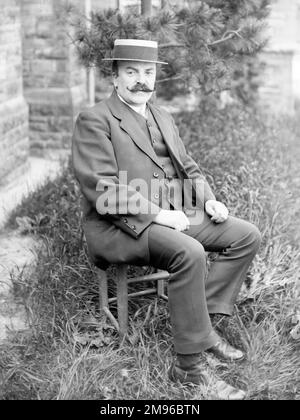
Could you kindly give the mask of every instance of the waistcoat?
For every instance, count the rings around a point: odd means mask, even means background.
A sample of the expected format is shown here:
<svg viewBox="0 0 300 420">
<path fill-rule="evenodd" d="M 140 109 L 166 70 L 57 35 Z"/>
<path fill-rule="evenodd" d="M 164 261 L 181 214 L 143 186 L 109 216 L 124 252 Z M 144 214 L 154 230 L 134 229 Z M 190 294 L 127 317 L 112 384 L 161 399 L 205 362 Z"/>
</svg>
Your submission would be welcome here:
<svg viewBox="0 0 300 420">
<path fill-rule="evenodd" d="M 158 125 L 149 108 L 148 109 L 148 118 L 146 118 L 129 107 L 139 125 L 149 140 L 155 152 L 159 162 L 164 172 L 164 182 L 160 183 L 159 194 L 160 197 L 159 202 L 159 206 L 166 209 L 174 209 L 173 203 L 177 207 L 173 202 L 177 202 L 173 198 L 176 189 L 178 191 L 178 184 L 176 184 L 176 188 L 174 186 L 177 180 L 179 181 L 177 174 L 163 137 Z M 171 181 L 175 179 L 176 181 Z"/>
</svg>

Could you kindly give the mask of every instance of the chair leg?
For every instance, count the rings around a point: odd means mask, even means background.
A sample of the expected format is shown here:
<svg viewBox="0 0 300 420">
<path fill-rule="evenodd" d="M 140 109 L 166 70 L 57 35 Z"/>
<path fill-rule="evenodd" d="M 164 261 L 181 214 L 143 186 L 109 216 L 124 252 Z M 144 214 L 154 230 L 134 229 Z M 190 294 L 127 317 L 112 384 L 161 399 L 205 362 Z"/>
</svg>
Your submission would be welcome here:
<svg viewBox="0 0 300 420">
<path fill-rule="evenodd" d="M 99 287 L 99 304 L 100 312 L 102 312 L 107 316 L 118 331 L 120 330 L 119 324 L 109 309 L 108 298 L 108 289 L 107 276 L 106 271 L 100 270 L 102 269 L 97 268 L 97 275 Z"/>
<path fill-rule="evenodd" d="M 127 271 L 128 267 L 125 263 L 117 266 L 116 271 L 117 295 L 118 317 L 119 329 L 120 337 L 122 338 L 126 335 L 128 327 L 128 294 Z"/>
<path fill-rule="evenodd" d="M 97 273 L 99 288 L 99 304 L 100 310 L 102 310 L 106 307 L 108 307 L 108 293 L 107 276 L 106 271 L 100 270 L 102 269 L 97 268 Z"/>
<path fill-rule="evenodd" d="M 161 280 L 157 280 L 157 293 L 158 297 L 159 297 L 167 301 L 168 301 L 168 296 L 166 296 L 165 291 L 165 280 L 163 279 Z M 158 272 L 162 270 L 160 270 L 155 271 Z"/>
<path fill-rule="evenodd" d="M 160 297 L 164 295 L 164 280 L 158 280 L 157 283 L 157 295 Z"/>
</svg>

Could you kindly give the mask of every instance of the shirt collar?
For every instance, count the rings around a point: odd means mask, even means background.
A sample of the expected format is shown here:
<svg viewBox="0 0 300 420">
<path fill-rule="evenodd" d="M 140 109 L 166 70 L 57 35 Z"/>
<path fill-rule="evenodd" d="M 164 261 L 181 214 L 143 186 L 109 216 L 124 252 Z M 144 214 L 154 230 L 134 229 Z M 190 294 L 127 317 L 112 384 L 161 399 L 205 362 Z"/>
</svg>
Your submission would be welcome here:
<svg viewBox="0 0 300 420">
<path fill-rule="evenodd" d="M 136 112 L 143 116 L 145 118 L 147 118 L 148 111 L 148 107 L 146 103 L 145 111 L 146 116 L 145 114 L 144 116 L 144 114 L 140 112 L 139 108 L 132 105 L 128 103 L 117 93 L 118 96 L 120 100 Z"/>
</svg>

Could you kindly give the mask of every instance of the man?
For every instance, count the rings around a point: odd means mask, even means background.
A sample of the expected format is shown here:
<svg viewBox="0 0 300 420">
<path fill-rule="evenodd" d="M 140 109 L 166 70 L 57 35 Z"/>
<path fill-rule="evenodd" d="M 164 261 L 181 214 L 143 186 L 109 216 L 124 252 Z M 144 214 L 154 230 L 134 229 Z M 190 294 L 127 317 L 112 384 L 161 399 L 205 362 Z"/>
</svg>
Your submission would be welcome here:
<svg viewBox="0 0 300 420">
<path fill-rule="evenodd" d="M 245 221 L 229 216 L 226 206 L 217 200 L 193 159 L 188 155 L 172 118 L 165 110 L 148 102 L 155 88 L 156 64 L 164 64 L 157 60 L 157 42 L 151 41 L 122 39 L 115 41 L 112 60 L 114 89 L 111 97 L 80 113 L 76 123 L 73 139 L 73 166 L 83 194 L 83 224 L 90 255 L 94 262 L 104 269 L 110 263 L 126 263 L 138 265 L 149 265 L 166 270 L 171 274 L 168 289 L 170 317 L 173 330 L 174 345 L 177 356 L 170 369 L 169 375 L 172 380 L 187 383 L 200 384 L 209 380 L 203 371 L 200 357 L 206 350 L 226 361 L 236 362 L 244 359 L 244 354 L 231 346 L 217 335 L 212 327 L 209 314 L 231 315 L 235 301 L 248 268 L 258 249 L 260 242 L 260 234 L 256 227 Z M 245 393 L 216 378 L 212 382 L 217 398 L 244 400 Z M 206 250 L 219 252 L 206 277 Z"/>
</svg>

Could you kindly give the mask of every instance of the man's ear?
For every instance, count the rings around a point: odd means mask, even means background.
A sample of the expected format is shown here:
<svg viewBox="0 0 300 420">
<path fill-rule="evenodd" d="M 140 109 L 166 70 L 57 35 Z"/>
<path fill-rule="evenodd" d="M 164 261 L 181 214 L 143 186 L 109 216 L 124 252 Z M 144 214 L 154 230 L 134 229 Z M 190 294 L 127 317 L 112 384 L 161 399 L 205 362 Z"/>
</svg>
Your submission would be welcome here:
<svg viewBox="0 0 300 420">
<path fill-rule="evenodd" d="M 113 84 L 116 90 L 118 88 L 117 83 L 117 75 L 114 71 L 112 74 Z"/>
</svg>

